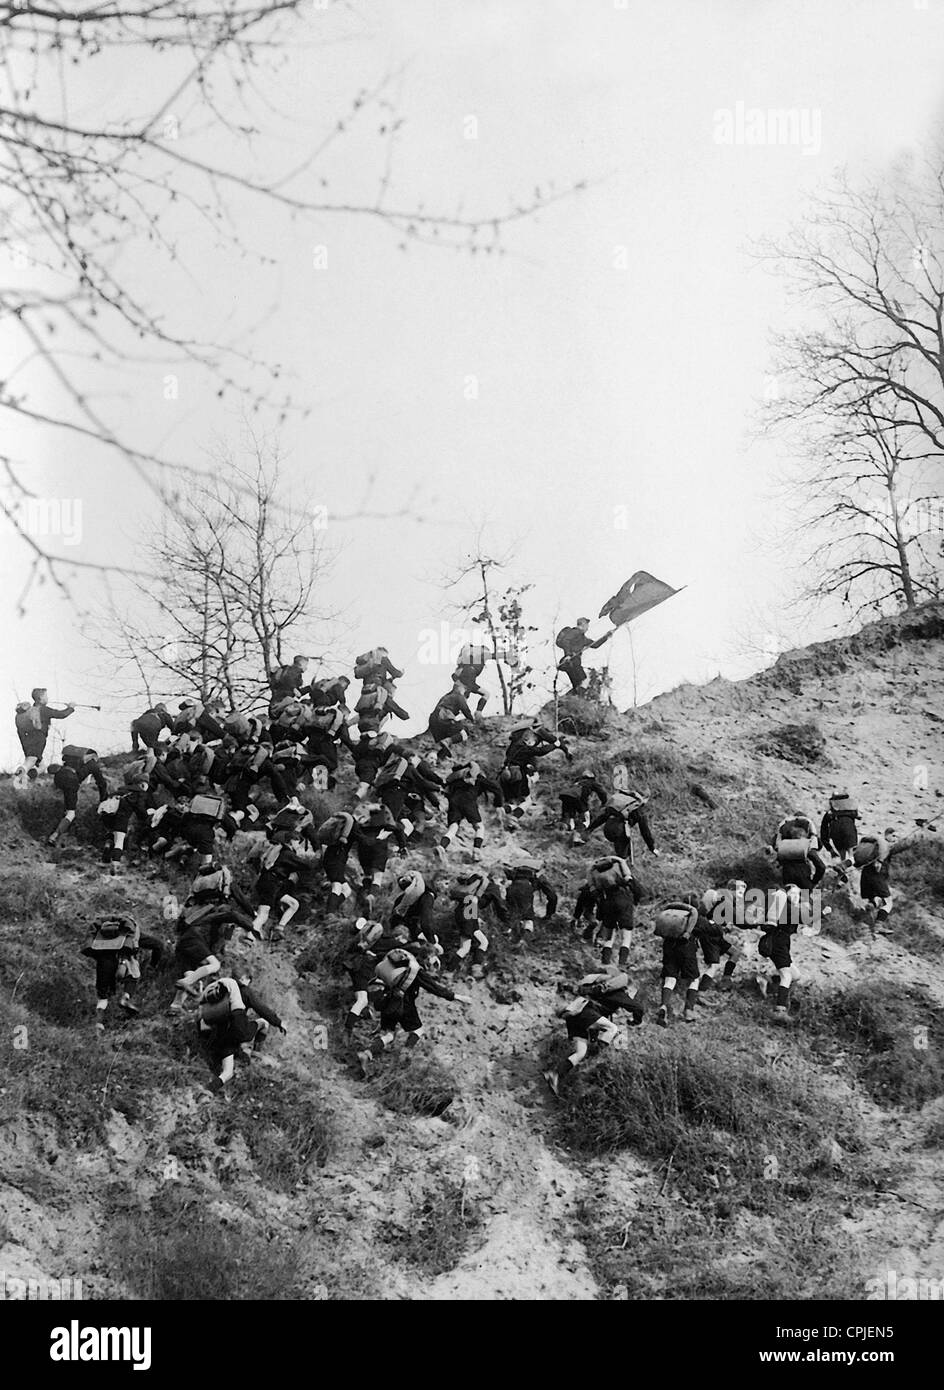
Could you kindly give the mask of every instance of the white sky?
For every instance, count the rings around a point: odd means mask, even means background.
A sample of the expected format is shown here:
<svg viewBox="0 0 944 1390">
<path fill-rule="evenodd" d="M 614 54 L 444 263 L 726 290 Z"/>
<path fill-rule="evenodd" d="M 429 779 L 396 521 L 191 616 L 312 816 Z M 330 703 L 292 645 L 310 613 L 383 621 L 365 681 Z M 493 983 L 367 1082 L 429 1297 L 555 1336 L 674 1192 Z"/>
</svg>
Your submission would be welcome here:
<svg viewBox="0 0 944 1390">
<path fill-rule="evenodd" d="M 506 230 L 502 260 L 417 246 L 401 252 L 397 235 L 374 218 L 298 217 L 241 194 L 230 203 L 245 241 L 273 264 L 222 252 L 200 220 L 181 214 L 173 228 L 187 273 L 160 273 L 145 241 L 124 256 L 125 275 L 171 319 L 205 336 L 259 324 L 254 343 L 297 375 L 296 396 L 312 412 L 281 429 L 291 479 L 331 513 L 358 505 L 369 474 L 377 474 L 371 507 L 393 511 L 414 493 L 425 522 L 373 521 L 328 527 L 342 551 L 327 597 L 348 610 L 347 655 L 383 641 L 407 672 L 399 694 L 421 729 L 449 671 L 417 664 L 421 633 L 448 616 L 431 578 L 457 562 L 484 517 L 495 550 L 517 542 L 509 578 L 534 582 L 531 619 L 547 630 L 598 608 L 637 567 L 687 589 L 634 627 L 642 694 L 758 666 L 734 650 L 760 611 L 775 616 L 798 580 L 784 560 L 784 515 L 772 495 L 781 455 L 748 435 L 768 366 L 768 334 L 789 318 L 781 283 L 751 262 L 745 248 L 754 237 L 783 234 L 807 194 L 841 165 L 866 172 L 928 138 L 941 109 L 944 0 L 810 3 L 572 0 L 393 0 L 360 8 L 356 27 L 311 10 L 311 26 L 335 22 L 352 40 L 293 52 L 273 91 L 283 115 L 242 157 L 244 171 L 293 167 L 358 89 L 402 68 L 389 89 L 405 122 L 394 153 L 391 203 L 501 210 L 540 186 L 591 179 L 592 188 Z M 109 690 L 85 623 L 46 588 L 32 591 L 24 618 L 12 611 L 27 576 L 27 555 L 3 533 L 4 689 L 11 717 L 0 738 L 0 765 L 15 757 L 11 705 L 41 683 L 55 696 L 103 704 L 103 715 L 76 714 L 68 737 L 106 749 L 124 741 L 128 692 Z M 136 527 L 154 503 L 117 457 L 63 434 L 8 428 L 6 447 L 28 463 L 23 475 L 41 496 L 82 499 L 84 529 L 76 557 L 132 563 Z M 217 439 L 239 444 L 239 409 L 217 401 L 198 371 L 181 372 L 179 399 L 163 400 L 164 365 L 109 379 L 102 407 L 139 444 L 203 466 Z M 722 146 L 713 141 L 715 112 L 739 103 L 819 112 L 822 148 Z M 373 197 L 378 164 L 373 115 L 338 142 L 321 167 L 337 200 Z M 88 70 L 80 113 L 127 116 L 166 88 L 116 66 Z M 184 147 L 228 156 L 231 146 L 181 112 Z M 626 638 L 612 651 L 619 703 L 631 700 Z M 55 400 L 48 378 L 25 374 L 36 404 Z M 78 576 L 74 589 L 89 608 L 97 601 L 93 581 Z M 824 613 L 809 640 L 829 635 L 837 614 Z M 327 247 L 327 268 L 313 268 L 313 249 Z M 467 399 L 467 377 L 478 378 L 478 399 Z"/>
</svg>

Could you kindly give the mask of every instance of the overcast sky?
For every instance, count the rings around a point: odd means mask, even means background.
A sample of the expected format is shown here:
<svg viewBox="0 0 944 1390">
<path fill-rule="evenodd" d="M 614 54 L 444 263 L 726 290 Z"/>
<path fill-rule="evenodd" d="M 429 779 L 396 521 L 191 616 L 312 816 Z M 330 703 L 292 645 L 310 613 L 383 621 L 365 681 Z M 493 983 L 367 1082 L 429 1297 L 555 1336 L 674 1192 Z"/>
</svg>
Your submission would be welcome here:
<svg viewBox="0 0 944 1390">
<path fill-rule="evenodd" d="M 305 25 L 337 42 L 297 47 L 277 79 L 272 127 L 244 153 L 245 170 L 295 167 L 359 89 L 394 73 L 386 92 L 403 121 L 392 156 L 390 204 L 503 212 L 514 200 L 586 179 L 590 187 L 503 231 L 501 259 L 412 246 L 376 217 L 296 217 L 262 200 L 235 193 L 230 205 L 247 247 L 268 260 L 222 252 L 203 221 L 181 212 L 173 229 L 185 268 L 155 287 L 153 255 L 144 241 L 125 254 L 125 272 L 173 319 L 204 335 L 253 331 L 255 347 L 283 362 L 309 415 L 287 419 L 280 440 L 290 481 L 328 509 L 328 534 L 341 552 L 327 596 L 349 613 L 340 656 L 383 642 L 407 673 L 399 692 L 420 730 L 449 673 L 417 662 L 421 633 L 451 616 L 431 579 L 461 559 L 481 523 L 493 550 L 516 547 L 508 578 L 533 583 L 531 618 L 543 632 L 598 608 L 639 567 L 685 590 L 635 626 L 640 693 L 646 697 L 684 681 L 745 674 L 763 662 L 738 653 L 744 632 L 771 624 L 796 581 L 784 559 L 784 514 L 772 495 L 783 454 L 750 436 L 769 364 L 768 333 L 790 321 L 782 283 L 751 262 L 747 246 L 758 236 L 783 234 L 809 194 L 839 166 L 867 174 L 930 138 L 944 93 L 944 0 L 811 1 L 637 0 L 388 0 L 327 16 L 314 5 Z M 40 682 L 55 696 L 103 704 L 103 715 L 76 714 L 68 737 L 107 749 L 125 737 L 128 691 L 110 691 L 84 621 L 48 588 L 31 591 L 25 617 L 12 611 L 27 576 L 28 555 L 4 533 L 5 687 L 11 715 L 0 746 L 4 767 L 15 757 L 11 705 Z M 154 499 L 115 455 L 67 436 L 18 428 L 7 433 L 40 496 L 81 499 L 83 529 L 74 556 L 127 564 Z M 199 371 L 181 372 L 177 400 L 164 400 L 164 364 L 96 383 L 111 421 L 140 444 L 210 468 L 215 449 L 238 449 L 242 424 L 236 402 L 219 402 Z M 371 197 L 383 164 L 373 111 L 337 141 L 320 167 L 337 202 Z M 129 117 L 165 90 L 140 71 L 107 69 L 88 71 L 81 114 Z M 769 146 L 718 142 L 726 114 L 737 131 L 738 109 L 794 109 L 802 142 Z M 359 504 L 372 474 L 371 509 L 396 512 L 408 499 L 418 520 L 332 522 Z M 182 112 L 181 139 L 206 152 L 218 137 L 190 108 Z M 612 646 L 619 704 L 632 700 L 626 637 Z M 77 575 L 73 589 L 88 608 L 97 602 L 94 579 Z M 804 637 L 828 637 L 839 615 L 825 611 Z M 40 404 L 53 383 L 28 372 L 22 379 Z M 318 647 L 317 630 L 296 645 Z"/>
</svg>

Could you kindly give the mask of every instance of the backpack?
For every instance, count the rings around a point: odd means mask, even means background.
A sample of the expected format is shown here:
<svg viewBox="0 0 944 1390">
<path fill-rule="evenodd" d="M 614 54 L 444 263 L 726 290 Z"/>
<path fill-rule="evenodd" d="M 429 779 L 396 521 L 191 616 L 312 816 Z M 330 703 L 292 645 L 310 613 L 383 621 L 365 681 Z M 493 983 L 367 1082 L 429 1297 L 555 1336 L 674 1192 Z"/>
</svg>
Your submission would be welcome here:
<svg viewBox="0 0 944 1390">
<path fill-rule="evenodd" d="M 420 899 L 426 890 L 425 880 L 420 872 L 414 872 L 410 877 L 408 882 L 404 885 L 398 884 L 399 891 L 393 902 L 392 909 L 394 915 L 402 915 Z"/>
<path fill-rule="evenodd" d="M 634 849 L 627 822 L 624 817 L 611 816 L 605 822 L 603 828 L 603 835 L 614 848 L 623 840 L 626 858 L 630 865 L 634 865 Z"/>
<path fill-rule="evenodd" d="M 291 830 L 297 830 L 308 824 L 312 823 L 312 816 L 310 811 L 301 806 L 292 806 L 291 804 L 282 808 L 276 815 L 271 824 L 271 828 L 276 831 Z"/>
<path fill-rule="evenodd" d="M 807 821 L 794 818 L 790 818 L 784 821 L 781 825 L 778 832 L 778 838 L 785 840 L 805 839 L 810 837 L 810 826 Z"/>
<path fill-rule="evenodd" d="M 698 908 L 687 904 L 672 902 L 656 915 L 654 933 L 663 939 L 683 939 L 689 937 L 698 920 Z"/>
<path fill-rule="evenodd" d="M 311 709 L 307 714 L 306 725 L 310 728 L 323 731 L 332 735 L 338 732 L 344 721 L 344 716 L 339 709 L 331 707 Z"/>
<path fill-rule="evenodd" d="M 405 774 L 409 766 L 408 760 L 404 757 L 394 758 L 388 760 L 376 777 L 374 783 L 375 790 L 381 788 L 401 779 Z"/>
<path fill-rule="evenodd" d="M 588 1006 L 591 1002 L 590 998 L 585 995 L 577 995 L 566 1005 L 559 1012 L 559 1016 L 565 1018 L 575 1017 L 582 1013 Z"/>
<path fill-rule="evenodd" d="M 185 903 L 177 918 L 177 929 L 179 936 L 191 929 L 196 929 L 202 933 L 203 923 L 217 912 L 217 905 L 210 903 L 197 904 L 188 899 Z"/>
<path fill-rule="evenodd" d="M 273 763 L 280 766 L 297 761 L 303 754 L 304 750 L 301 745 L 292 738 L 287 738 L 279 741 L 273 748 L 271 756 Z"/>
<path fill-rule="evenodd" d="M 68 760 L 77 761 L 81 761 L 90 750 L 88 748 L 75 745 L 65 745 L 62 750 L 61 756 L 64 763 Z"/>
<path fill-rule="evenodd" d="M 260 859 L 261 866 L 263 871 L 269 871 L 273 869 L 277 863 L 284 847 L 280 844 L 270 844 L 264 848 L 261 854 Z"/>
<path fill-rule="evenodd" d="M 229 758 L 228 771 L 230 775 L 257 770 L 268 756 L 268 752 L 263 750 L 262 745 L 248 744 L 236 749 Z"/>
<path fill-rule="evenodd" d="M 228 894 L 232 881 L 231 871 L 224 866 L 215 871 L 206 871 L 198 874 L 194 879 L 191 885 L 191 897 L 202 897 L 206 895 Z"/>
<path fill-rule="evenodd" d="M 383 709 L 387 699 L 387 692 L 383 687 L 371 682 L 364 685 L 355 707 L 356 713 L 366 713 Z"/>
<path fill-rule="evenodd" d="M 374 968 L 374 979 L 381 983 L 389 991 L 402 994 L 415 980 L 420 968 L 419 962 L 407 950 L 396 948 L 386 955 Z"/>
<path fill-rule="evenodd" d="M 475 762 L 471 762 L 465 765 L 455 768 L 449 775 L 446 782 L 447 786 L 463 783 L 473 785 L 481 773 L 479 765 Z"/>
<path fill-rule="evenodd" d="M 136 782 L 149 780 L 149 776 L 144 759 L 140 759 L 132 762 L 125 769 L 123 775 L 123 781 L 126 786 L 132 787 Z"/>
<path fill-rule="evenodd" d="M 313 700 L 316 696 L 323 697 L 329 691 L 338 684 L 339 678 L 335 677 L 321 677 L 312 681 L 309 686 L 309 695 Z M 336 695 L 333 702 L 336 702 Z"/>
<path fill-rule="evenodd" d="M 364 680 L 380 664 L 376 648 L 355 657 L 354 674 L 356 679 Z"/>
<path fill-rule="evenodd" d="M 557 634 L 555 640 L 555 645 L 569 655 L 568 648 L 573 642 L 575 637 L 583 637 L 578 628 L 572 627 L 563 627 Z"/>
<path fill-rule="evenodd" d="M 858 809 L 854 799 L 847 794 L 843 793 L 834 795 L 830 797 L 829 802 L 830 810 L 836 814 L 847 813 L 857 817 Z"/>
<path fill-rule="evenodd" d="M 197 795 L 192 798 L 189 808 L 189 814 L 221 822 L 225 813 L 225 804 L 222 796 Z"/>
<path fill-rule="evenodd" d="M 274 722 L 283 727 L 294 727 L 302 719 L 303 709 L 301 702 L 293 698 L 276 701 L 271 708 L 271 716 Z"/>
<path fill-rule="evenodd" d="M 538 870 L 532 866 L 519 864 L 515 866 L 507 867 L 505 871 L 511 881 L 520 880 L 527 881 L 528 883 L 535 884 L 538 877 Z"/>
<path fill-rule="evenodd" d="M 782 864 L 790 862 L 806 861 L 812 848 L 813 841 L 806 837 L 805 833 L 795 834 L 786 833 L 792 828 L 787 826 L 782 834 L 778 837 L 775 848 L 778 862 Z M 793 828 L 799 829 L 794 822 Z"/>
<path fill-rule="evenodd" d="M 319 843 L 326 846 L 337 844 L 349 837 L 354 824 L 354 817 L 349 813 L 338 813 L 328 818 L 319 828 L 317 832 L 317 838 Z"/>
<path fill-rule="evenodd" d="M 606 800 L 605 809 L 609 811 L 614 811 L 624 816 L 647 804 L 648 798 L 637 792 L 626 790 L 614 790 Z"/>
<path fill-rule="evenodd" d="M 487 875 L 483 872 L 479 873 L 472 872 L 461 875 L 455 884 L 450 887 L 449 894 L 454 901 L 462 904 L 469 897 L 477 898 L 484 893 L 488 883 Z"/>
<path fill-rule="evenodd" d="M 611 856 L 595 861 L 588 873 L 588 881 L 592 889 L 599 890 L 617 886 L 630 881 L 632 877 L 631 871 L 624 860 L 615 856 Z"/>
<path fill-rule="evenodd" d="M 195 701 L 184 704 L 174 717 L 174 732 L 180 732 L 194 727 L 196 723 L 203 713 L 204 708 L 201 703 Z"/>
<path fill-rule="evenodd" d="M 114 795 L 100 802 L 97 808 L 97 814 L 104 816 L 114 815 L 118 811 L 120 804 L 120 798 L 116 795 Z"/>
<path fill-rule="evenodd" d="M 215 760 L 215 751 L 202 743 L 192 750 L 188 758 L 188 768 L 197 774 L 198 779 L 206 777 Z"/>
<path fill-rule="evenodd" d="M 585 990 L 591 995 L 601 996 L 626 989 L 630 983 L 630 976 L 623 971 L 602 976 L 595 974 L 590 975 L 579 981 L 578 988 Z"/>
<path fill-rule="evenodd" d="M 90 941 L 86 950 L 93 951 L 103 950 L 110 951 L 119 951 L 125 948 L 129 937 L 133 939 L 136 928 L 135 919 L 123 917 L 103 918 L 93 924 Z"/>
<path fill-rule="evenodd" d="M 251 724 L 249 716 L 241 712 L 233 712 L 223 720 L 223 727 L 226 732 L 240 739 L 248 737 L 251 731 Z"/>
<path fill-rule="evenodd" d="M 505 764 L 502 768 L 499 775 L 499 782 L 504 787 L 518 788 L 527 786 L 528 779 L 524 770 L 516 764 Z"/>
<path fill-rule="evenodd" d="M 860 868 L 870 864 L 880 862 L 884 856 L 883 851 L 887 852 L 883 841 L 877 836 L 862 836 L 858 844 L 853 850 L 853 863 Z"/>
</svg>

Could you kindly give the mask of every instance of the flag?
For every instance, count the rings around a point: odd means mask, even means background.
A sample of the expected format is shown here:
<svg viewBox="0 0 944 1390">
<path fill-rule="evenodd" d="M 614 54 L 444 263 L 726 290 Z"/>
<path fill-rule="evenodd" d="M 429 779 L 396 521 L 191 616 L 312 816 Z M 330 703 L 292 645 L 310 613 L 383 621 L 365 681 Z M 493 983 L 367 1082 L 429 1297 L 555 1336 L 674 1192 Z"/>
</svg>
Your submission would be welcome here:
<svg viewBox="0 0 944 1390">
<path fill-rule="evenodd" d="M 672 587 L 645 571 L 637 571 L 600 610 L 600 617 L 609 616 L 614 626 L 618 627 L 633 620 L 682 590 Z"/>
</svg>

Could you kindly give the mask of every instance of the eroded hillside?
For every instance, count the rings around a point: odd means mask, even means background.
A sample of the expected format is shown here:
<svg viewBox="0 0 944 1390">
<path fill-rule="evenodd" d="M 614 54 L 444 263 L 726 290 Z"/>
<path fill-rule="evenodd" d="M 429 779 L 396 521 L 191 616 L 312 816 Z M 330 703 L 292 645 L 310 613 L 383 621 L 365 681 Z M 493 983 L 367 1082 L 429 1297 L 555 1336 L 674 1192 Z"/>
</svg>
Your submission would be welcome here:
<svg viewBox="0 0 944 1390">
<path fill-rule="evenodd" d="M 540 1071 L 563 1037 L 552 1013 L 596 957 L 570 930 L 570 909 L 594 848 L 569 846 L 559 830 L 556 794 L 568 772 L 556 754 L 543 768 L 538 805 L 515 831 L 490 814 L 485 863 L 506 864 L 523 852 L 538 858 L 563 892 L 560 914 L 520 949 L 496 930 L 487 978 L 464 984 L 471 1006 L 425 999 L 426 1040 L 413 1057 L 389 1056 L 371 1081 L 361 1081 L 341 1024 L 347 982 L 338 961 L 349 926 L 324 916 L 321 896 L 283 944 L 227 953 L 282 1015 L 290 1029 L 241 1070 L 229 1105 L 209 1093 L 191 1022 L 167 1017 L 173 964 L 144 983 L 140 1020 L 110 1022 L 104 1041 L 95 1038 L 92 970 L 79 954 L 86 920 L 122 903 L 169 942 L 163 896 L 186 891 L 186 876 L 146 861 L 105 880 L 97 864 L 95 812 L 81 812 L 77 847 L 49 852 L 41 838 L 57 818 L 52 789 L 0 787 L 0 1068 L 0 1266 L 9 1277 L 81 1278 L 85 1297 L 385 1298 L 866 1297 L 867 1280 L 887 1268 L 939 1276 L 944 1270 L 944 1212 L 938 1185 L 944 1147 L 944 860 L 933 830 L 896 862 L 894 932 L 875 937 L 860 907 L 828 879 L 831 912 L 821 936 L 797 938 L 796 1028 L 778 1031 L 753 987 L 751 962 L 739 967 L 736 989 L 705 1008 L 693 1027 L 635 1029 L 611 1056 L 588 1064 L 560 1103 L 544 1088 Z M 774 880 L 763 847 L 782 814 L 800 805 L 818 815 L 839 784 L 859 797 L 864 829 L 910 828 L 944 810 L 943 609 L 933 605 L 908 621 L 876 623 L 854 638 L 792 652 L 751 681 L 682 688 L 624 716 L 561 703 L 561 719 L 579 718 L 573 761 L 605 777 L 616 762 L 648 789 L 661 858 L 639 854 L 637 869 L 651 897 L 705 887 L 737 874 L 760 886 Z M 647 1007 L 657 1004 L 658 951 L 642 908 L 632 965 Z M 511 720 L 485 720 L 473 752 L 496 769 Z M 351 802 L 351 770 L 321 807 Z M 432 867 L 430 835 L 409 860 Z M 241 834 L 227 855 L 238 870 L 247 842 Z M 444 906 L 440 932 L 447 947 L 454 933 Z"/>
</svg>

